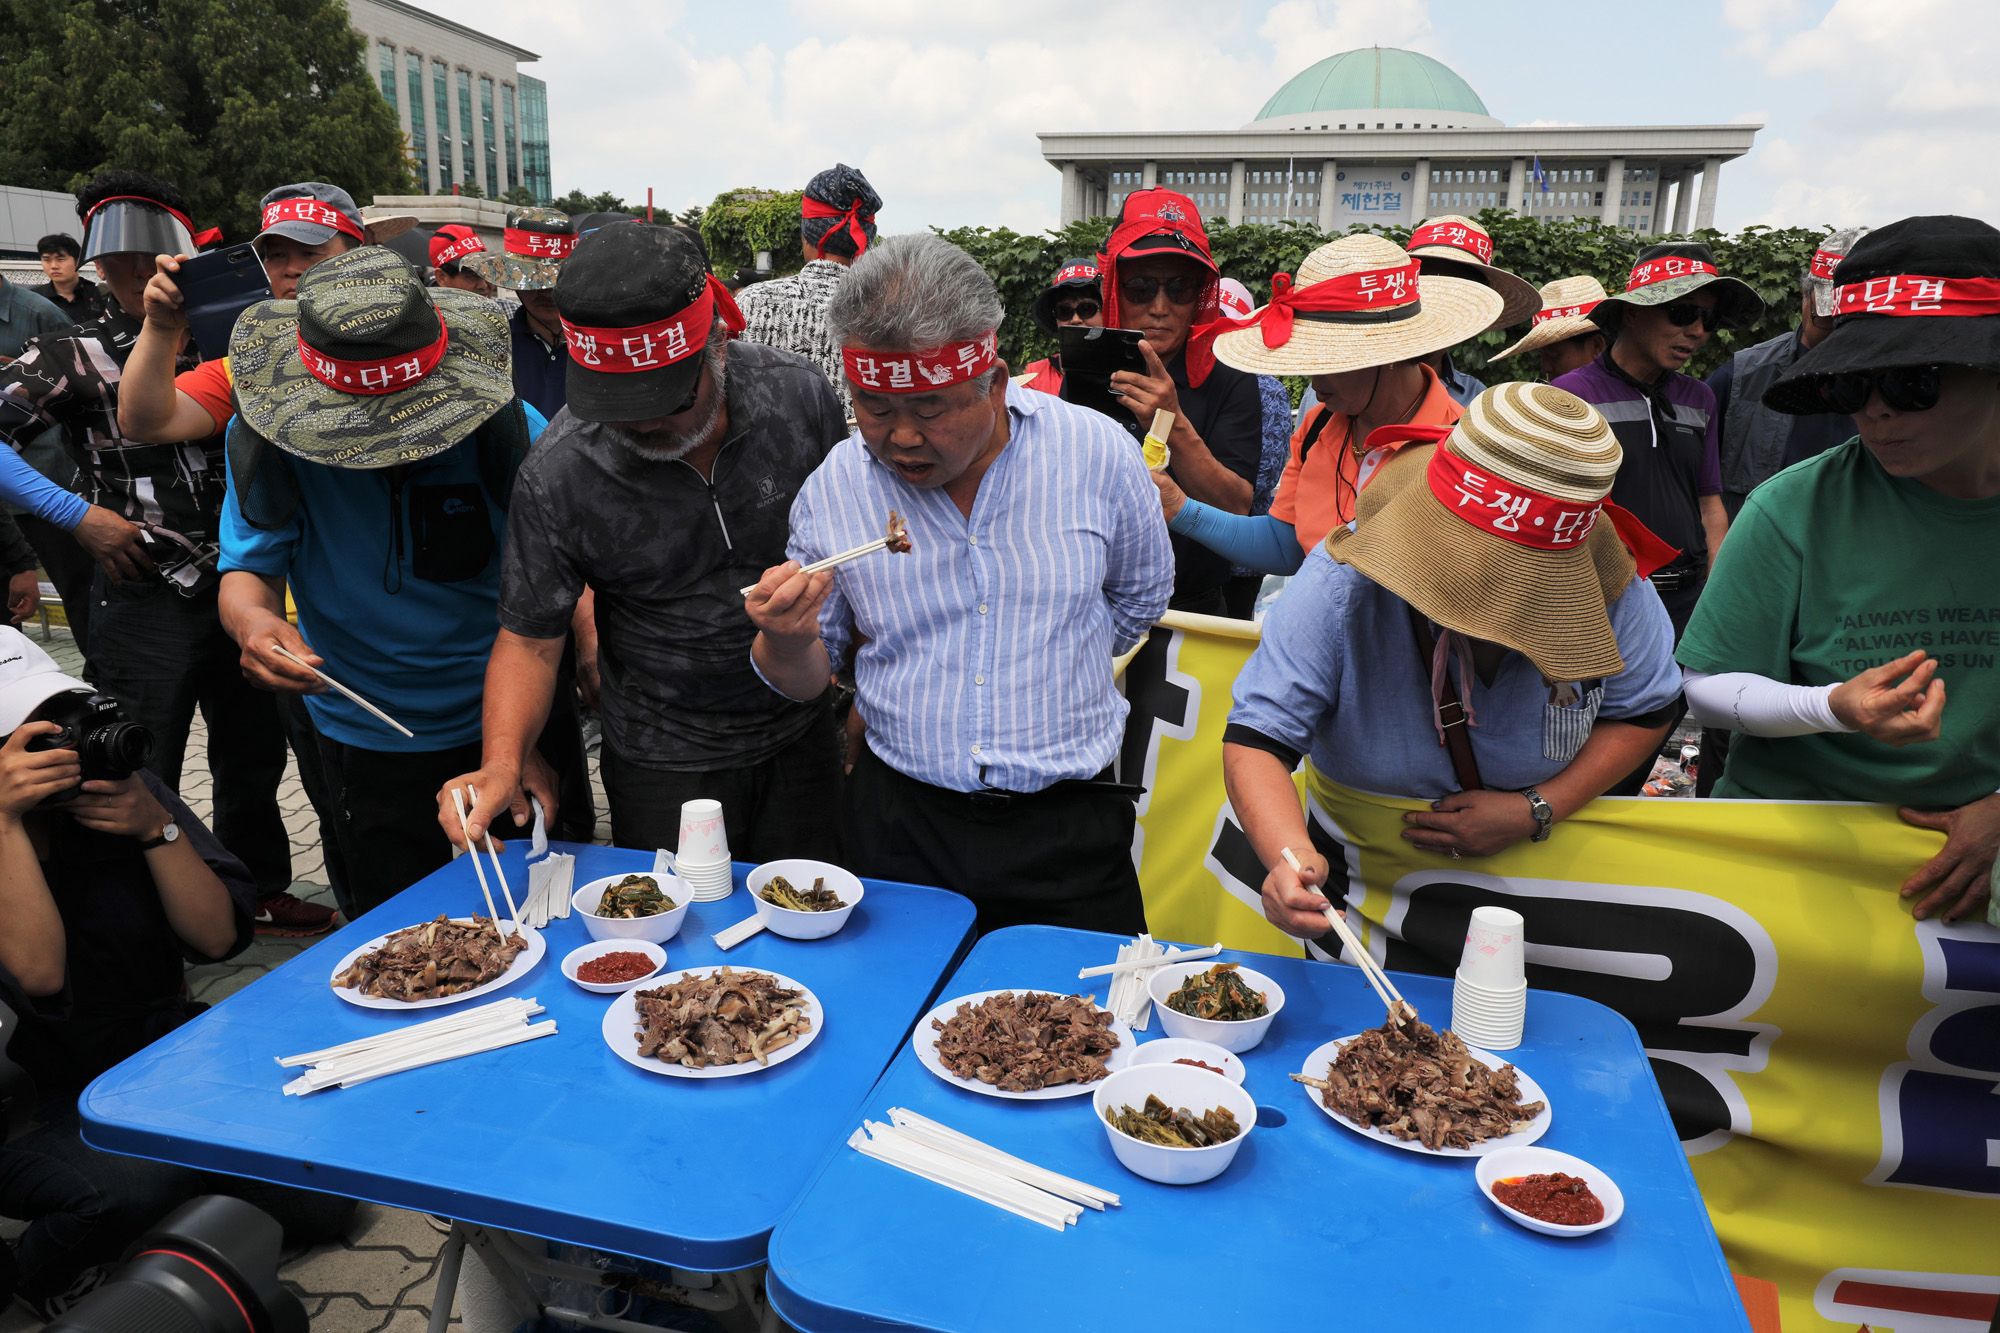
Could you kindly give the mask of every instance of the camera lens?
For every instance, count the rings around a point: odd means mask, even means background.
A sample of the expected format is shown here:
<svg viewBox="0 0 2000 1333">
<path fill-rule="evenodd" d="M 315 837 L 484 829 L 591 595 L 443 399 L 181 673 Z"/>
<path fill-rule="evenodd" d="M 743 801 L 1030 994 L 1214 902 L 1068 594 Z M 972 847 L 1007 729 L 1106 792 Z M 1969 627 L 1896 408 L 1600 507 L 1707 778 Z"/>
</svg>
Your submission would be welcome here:
<svg viewBox="0 0 2000 1333">
<path fill-rule="evenodd" d="M 308 1322 L 303 1305 L 276 1277 L 282 1234 L 276 1221 L 252 1205 L 230 1197 L 211 1195 L 196 1199 L 178 1209 L 132 1247 L 127 1260 L 101 1287 L 46 1326 L 45 1333 L 262 1333 L 307 1333 Z"/>
<path fill-rule="evenodd" d="M 153 742 L 152 732 L 142 724 L 133 722 L 115 722 L 100 726 L 86 735 L 81 750 L 85 770 L 92 772 L 103 772 L 119 777 L 126 776 L 147 764 Z"/>
</svg>

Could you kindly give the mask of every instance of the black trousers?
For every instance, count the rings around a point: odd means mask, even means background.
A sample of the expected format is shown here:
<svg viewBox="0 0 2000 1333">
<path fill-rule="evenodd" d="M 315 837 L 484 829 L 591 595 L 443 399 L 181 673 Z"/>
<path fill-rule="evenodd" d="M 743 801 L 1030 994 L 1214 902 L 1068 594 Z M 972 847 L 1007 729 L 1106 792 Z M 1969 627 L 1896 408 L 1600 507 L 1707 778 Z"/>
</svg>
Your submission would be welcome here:
<svg viewBox="0 0 2000 1333">
<path fill-rule="evenodd" d="M 190 599 L 156 577 L 112 585 L 100 571 L 96 577 L 88 666 L 90 682 L 115 697 L 155 735 L 149 769 L 178 791 L 190 727 L 197 707 L 206 721 L 213 796 L 212 831 L 243 862 L 262 894 L 284 891 L 292 882 L 290 844 L 276 796 L 286 763 L 285 727 L 269 696 L 251 686 L 241 674 L 239 648 L 221 626 L 214 587 Z"/>
<path fill-rule="evenodd" d="M 285 1247 L 300 1247 L 332 1239 L 345 1231 L 357 1205 L 350 1199 L 96 1150 L 83 1142 L 74 1116 L 42 1126 L 0 1150 L 0 1214 L 30 1223 L 11 1249 L 0 1243 L 0 1303 L 16 1291 L 35 1300 L 62 1293 L 87 1267 L 115 1262 L 127 1245 L 174 1208 L 201 1194 L 220 1193 L 239 1197 L 270 1213 L 283 1226 Z"/>
<path fill-rule="evenodd" d="M 646 768 L 617 753 L 607 737 L 600 750 L 600 764 L 610 811 L 614 846 L 641 849 L 678 848 L 682 803 L 692 799 L 714 799 L 721 802 L 732 860 L 757 863 L 788 858 L 806 858 L 834 862 L 841 861 L 842 739 L 829 710 L 817 717 L 804 735 L 769 760 L 745 767 L 685 772 Z"/>
<path fill-rule="evenodd" d="M 64 615 L 79 650 L 88 655 L 88 634 L 93 604 L 92 587 L 98 565 L 70 533 L 35 515 L 24 513 L 16 516 L 16 522 L 33 549 L 63 605 Z"/>
<path fill-rule="evenodd" d="M 437 820 L 437 795 L 447 781 L 480 768 L 482 745 L 477 741 L 442 750 L 415 752 L 380 752 L 343 744 L 320 733 L 317 737 L 323 774 L 334 810 L 333 826 L 355 912 L 367 912 L 451 861 L 451 844 Z M 494 837 L 507 840 L 527 834 L 504 814 L 492 826 Z M 497 882 L 492 885 L 496 911 L 507 912 Z M 470 915 L 475 904 L 468 899 L 456 915 Z M 515 884 L 517 906 L 526 884 Z"/>
<path fill-rule="evenodd" d="M 1017 924 L 1042 924 L 1130 935 L 1145 931 L 1145 912 L 1132 852 L 1136 807 L 1128 795 L 1069 787 L 1010 799 L 1004 804 L 985 804 L 968 794 L 931 786 L 902 774 L 865 747 L 848 781 L 845 826 L 849 867 L 858 875 L 943 887 L 970 897 L 978 909 L 977 929 L 982 933 Z"/>
<path fill-rule="evenodd" d="M 563 841 L 590 843 L 595 838 L 596 814 L 581 724 L 581 715 L 576 686 L 576 653 L 573 637 L 566 641 L 559 666 L 549 713 L 538 742 L 538 749 L 554 770 L 558 784 L 558 808 L 548 836 Z"/>
<path fill-rule="evenodd" d="M 284 693 L 274 696 L 298 767 L 301 785 L 319 823 L 323 866 L 328 885 L 344 918 L 351 921 L 359 912 L 347 877 L 343 844 L 337 835 L 340 806 L 338 789 L 328 776 L 320 745 L 320 738 L 302 695 Z"/>
</svg>

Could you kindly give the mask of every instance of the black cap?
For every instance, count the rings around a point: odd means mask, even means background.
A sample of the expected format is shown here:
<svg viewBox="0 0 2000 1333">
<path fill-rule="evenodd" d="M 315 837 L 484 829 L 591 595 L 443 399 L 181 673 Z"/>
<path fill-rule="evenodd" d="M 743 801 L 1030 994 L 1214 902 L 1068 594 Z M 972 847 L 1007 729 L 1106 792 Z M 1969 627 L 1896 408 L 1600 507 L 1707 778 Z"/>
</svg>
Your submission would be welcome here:
<svg viewBox="0 0 2000 1333">
<path fill-rule="evenodd" d="M 1909 217 L 1861 236 L 1834 270 L 1836 309 L 1834 328 L 1818 345 L 1803 355 L 1764 393 L 1765 406 L 1793 415 L 1832 412 L 1819 393 L 1820 376 L 1937 364 L 2000 372 L 2000 314 L 1945 314 L 1940 299 L 1938 315 L 1873 313 L 1855 308 L 1866 299 L 1883 298 L 1892 305 L 1900 298 L 1913 306 L 1924 300 L 1910 279 L 2000 279 L 2000 231 L 1980 220 L 1950 215 Z"/>
<path fill-rule="evenodd" d="M 1053 306 L 1057 293 L 1063 291 L 1100 290 L 1100 276 L 1095 256 L 1068 259 L 1058 268 L 1051 285 L 1038 293 L 1031 307 L 1031 320 L 1046 333 L 1054 337 L 1056 329 Z"/>
<path fill-rule="evenodd" d="M 587 330 L 637 329 L 674 318 L 702 299 L 708 289 L 709 273 L 700 249 L 676 228 L 623 220 L 601 228 L 578 246 L 562 268 L 554 289 L 558 310 L 565 325 Z M 567 407 L 580 419 L 603 422 L 651 421 L 672 413 L 685 401 L 699 374 L 709 329 L 688 330 L 684 346 L 672 349 L 653 343 L 638 344 L 645 359 L 660 359 L 658 367 L 639 369 L 593 368 L 591 350 L 570 337 L 571 356 L 566 375 Z M 602 366 L 617 364 L 623 359 L 609 354 L 599 358 Z"/>
</svg>

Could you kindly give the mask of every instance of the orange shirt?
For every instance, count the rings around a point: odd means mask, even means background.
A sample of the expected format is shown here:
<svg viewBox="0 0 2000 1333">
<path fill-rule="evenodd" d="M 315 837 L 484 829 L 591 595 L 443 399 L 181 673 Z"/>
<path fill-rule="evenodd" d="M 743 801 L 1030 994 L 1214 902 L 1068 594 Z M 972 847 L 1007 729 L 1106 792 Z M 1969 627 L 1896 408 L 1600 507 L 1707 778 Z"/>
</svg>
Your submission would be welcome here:
<svg viewBox="0 0 2000 1333">
<path fill-rule="evenodd" d="M 176 376 L 175 387 L 196 401 L 213 418 L 216 432 L 222 431 L 235 414 L 227 356 L 203 363 Z"/>
<path fill-rule="evenodd" d="M 1353 520 L 1359 462 L 1349 440 L 1352 419 L 1322 406 L 1302 419 L 1292 435 L 1290 457 L 1268 512 L 1273 517 L 1293 525 L 1301 548 L 1309 553 L 1335 527 Z M 1464 413 L 1429 366 L 1419 366 L 1425 378 L 1426 392 L 1409 425 L 1453 425 Z M 1328 417 L 1302 467 L 1301 445 L 1315 418 Z"/>
</svg>

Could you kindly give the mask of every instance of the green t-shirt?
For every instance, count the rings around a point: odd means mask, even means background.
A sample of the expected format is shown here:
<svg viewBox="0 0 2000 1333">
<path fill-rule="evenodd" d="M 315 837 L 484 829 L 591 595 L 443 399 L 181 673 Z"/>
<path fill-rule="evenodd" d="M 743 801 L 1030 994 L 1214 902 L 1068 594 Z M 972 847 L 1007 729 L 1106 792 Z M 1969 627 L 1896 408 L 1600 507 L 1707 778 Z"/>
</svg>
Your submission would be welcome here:
<svg viewBox="0 0 2000 1333">
<path fill-rule="evenodd" d="M 1962 805 L 2000 790 L 2000 498 L 1957 500 L 1885 471 L 1857 439 L 1787 469 L 1753 491 L 1733 525 L 1676 655 L 1683 667 L 1712 674 L 1744 670 L 1786 683 L 1816 686 L 1837 683 L 1921 647 L 1936 659 L 1947 692 L 1940 739 L 1895 749 L 1861 733 L 1827 733 L 1781 738 L 1734 736 L 1716 796 L 1776 799 L 1857 800 L 1942 808 Z"/>
</svg>

